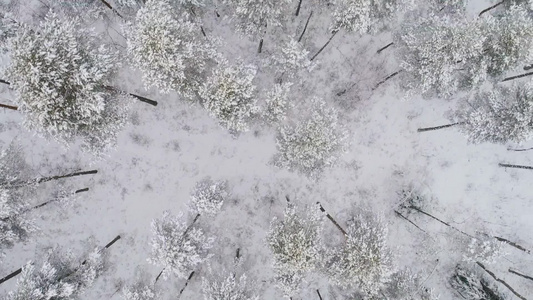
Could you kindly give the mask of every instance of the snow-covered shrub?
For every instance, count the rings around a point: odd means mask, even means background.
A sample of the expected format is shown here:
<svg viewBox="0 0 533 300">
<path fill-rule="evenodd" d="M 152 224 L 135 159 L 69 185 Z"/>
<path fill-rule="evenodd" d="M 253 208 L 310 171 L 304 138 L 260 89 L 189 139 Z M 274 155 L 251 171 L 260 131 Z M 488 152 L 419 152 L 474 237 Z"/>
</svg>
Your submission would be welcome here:
<svg viewBox="0 0 533 300">
<path fill-rule="evenodd" d="M 191 195 L 191 199 L 189 205 L 190 210 L 197 214 L 212 216 L 216 215 L 220 210 L 224 202 L 229 197 L 227 181 L 214 181 L 209 177 L 207 177 L 198 182 L 197 182 Z"/>
<path fill-rule="evenodd" d="M 406 2 L 401 0 L 341 0 L 336 2 L 336 9 L 333 15 L 334 22 L 332 30 L 335 31 L 342 29 L 352 32 L 356 32 L 360 34 L 374 33 L 379 31 L 384 27 L 385 23 L 395 17 L 396 12 L 406 6 Z"/>
<path fill-rule="evenodd" d="M 471 62 L 483 56 L 485 38 L 478 23 L 462 18 L 454 18 L 448 15 L 441 16 L 431 13 L 426 16 L 418 14 L 407 16 L 396 33 L 394 39 L 398 59 L 403 70 L 400 74 L 402 79 L 401 86 L 412 94 L 418 93 L 428 96 L 435 95 L 445 97 L 449 97 L 461 89 L 467 90 L 482 83 L 486 78 L 483 64 L 472 64 Z"/>
<path fill-rule="evenodd" d="M 286 43 L 282 45 L 276 53 L 274 53 L 271 59 L 271 66 L 275 68 L 282 76 L 287 76 L 288 78 L 292 78 L 296 75 L 298 71 L 303 70 L 310 71 L 314 68 L 316 64 L 308 59 L 309 52 L 304 48 L 302 44 L 291 38 Z"/>
<path fill-rule="evenodd" d="M 463 255 L 463 259 L 468 262 L 479 262 L 483 264 L 491 264 L 496 262 L 496 260 L 505 254 L 503 249 L 504 243 L 495 239 L 495 238 L 489 235 L 481 233 L 477 233 L 475 237 L 470 239 L 467 249 L 466 253 Z"/>
<path fill-rule="evenodd" d="M 246 65 L 229 66 L 225 63 L 214 69 L 212 74 L 200 88 L 199 93 L 205 108 L 211 116 L 217 119 L 222 127 L 234 132 L 242 132 L 249 130 L 249 123 L 258 111 L 256 95 L 256 88 L 253 82 L 256 72 L 255 67 Z"/>
<path fill-rule="evenodd" d="M 479 92 L 474 95 L 471 100 L 465 100 L 459 107 L 456 112 L 456 116 L 461 123 L 459 128 L 468 138 L 470 142 L 475 143 L 490 142 L 503 144 L 510 141 L 517 142 L 521 142 L 531 138 L 533 131 L 533 84 L 528 84 L 524 85 L 515 85 L 512 87 L 507 87 L 499 86 L 488 92 Z"/>
<path fill-rule="evenodd" d="M 231 18 L 236 27 L 237 31 L 242 34 L 256 38 L 257 37 L 262 37 L 266 31 L 267 27 L 272 28 L 281 26 L 283 22 L 283 17 L 290 7 L 292 0 L 264 0 L 260 1 L 252 0 L 222 0 L 222 2 L 230 7 L 231 13 Z"/>
<path fill-rule="evenodd" d="M 214 278 L 202 278 L 202 290 L 205 300 L 259 300 L 259 296 L 255 295 L 253 283 L 248 282 L 247 276 L 243 274 L 238 278 L 234 272 L 230 272 L 227 276 L 218 276 Z"/>
<path fill-rule="evenodd" d="M 305 174 L 311 177 L 318 177 L 323 170 L 327 167 L 333 166 L 336 162 L 341 152 L 344 148 L 347 135 L 343 127 L 338 124 L 336 109 L 327 107 L 326 103 L 322 100 L 314 98 L 311 104 L 311 111 L 310 116 L 301 121 L 294 126 L 284 126 L 280 128 L 276 140 L 278 149 L 278 153 L 274 159 L 276 165 Z"/>
<path fill-rule="evenodd" d="M 197 90 L 207 75 L 210 66 L 218 57 L 214 44 L 200 35 L 198 25 L 177 14 L 168 0 L 159 0 L 155 1 L 149 1 L 138 11 L 134 24 L 130 24 L 126 29 L 127 43 L 127 49 L 133 65 L 143 72 L 143 80 L 146 88 L 155 87 L 164 93 L 175 91 L 189 99 L 195 99 Z"/>
<path fill-rule="evenodd" d="M 124 287 L 122 291 L 122 295 L 121 295 L 124 300 L 158 300 L 162 296 L 158 292 L 153 285 L 144 283 L 140 283 L 130 286 Z"/>
<path fill-rule="evenodd" d="M 147 260 L 155 265 L 163 266 L 162 278 L 167 279 L 172 274 L 184 279 L 188 277 L 190 272 L 200 264 L 210 258 L 208 251 L 213 246 L 214 238 L 206 236 L 202 229 L 195 227 L 194 223 L 189 225 L 183 220 L 183 213 L 176 216 L 171 215 L 169 211 L 165 211 L 161 218 L 153 220 L 151 225 L 153 234 L 152 243 L 152 250 L 151 257 Z"/>
<path fill-rule="evenodd" d="M 51 12 L 36 30 L 23 24 L 19 26 L 16 35 L 8 40 L 9 44 L 11 62 L 6 71 L 6 75 L 17 95 L 15 101 L 25 116 L 24 124 L 27 128 L 47 137 L 51 137 L 68 146 L 77 137 L 82 138 L 84 149 L 99 155 L 100 150 L 112 146 L 116 139 L 116 133 L 124 126 L 126 105 L 119 100 L 124 96 L 107 86 L 118 64 L 116 54 L 100 43 L 95 33 L 90 29 L 83 27 L 79 20 L 74 18 L 60 18 Z"/>
<path fill-rule="evenodd" d="M 283 121 L 286 117 L 287 111 L 291 105 L 288 101 L 289 92 L 292 85 L 292 83 L 284 83 L 280 84 L 276 84 L 272 90 L 267 93 L 265 101 L 265 107 L 263 111 L 263 119 L 269 124 L 277 124 Z"/>
<path fill-rule="evenodd" d="M 293 295 L 297 294 L 300 289 L 305 277 L 305 273 L 301 271 L 293 271 L 295 272 L 287 271 L 278 271 L 275 277 L 275 281 L 276 285 L 282 292 L 284 297 L 290 299 Z"/>
<path fill-rule="evenodd" d="M 325 272 L 333 283 L 344 288 L 356 288 L 369 297 L 375 296 L 391 279 L 391 275 L 395 272 L 392 263 L 392 254 L 387 245 L 387 236 L 388 230 L 381 217 L 368 212 L 357 214 L 355 218 L 351 221 L 347 229 L 346 239 L 343 245 L 328 251 L 328 260 L 325 266 Z"/>
<path fill-rule="evenodd" d="M 409 210 L 413 208 L 423 209 L 427 206 L 430 200 L 428 196 L 418 187 L 413 183 L 408 183 L 402 188 L 397 192 L 398 197 L 400 202 L 399 206 L 404 209 Z"/>
<path fill-rule="evenodd" d="M 421 279 L 418 275 L 413 273 L 409 269 L 405 269 L 396 272 L 391 275 L 390 282 L 386 286 L 382 292 L 382 295 L 386 295 L 386 299 L 403 300 L 438 300 L 439 296 L 435 293 L 433 289 L 421 286 Z"/>
<path fill-rule="evenodd" d="M 497 286 L 489 281 L 486 277 L 472 269 L 468 269 L 460 265 L 459 264 L 456 268 L 454 273 L 450 279 L 450 283 L 456 293 L 465 299 L 478 300 L 484 300 L 488 299 L 493 300 L 503 300 L 508 298 L 504 294 L 500 293 Z"/>
</svg>

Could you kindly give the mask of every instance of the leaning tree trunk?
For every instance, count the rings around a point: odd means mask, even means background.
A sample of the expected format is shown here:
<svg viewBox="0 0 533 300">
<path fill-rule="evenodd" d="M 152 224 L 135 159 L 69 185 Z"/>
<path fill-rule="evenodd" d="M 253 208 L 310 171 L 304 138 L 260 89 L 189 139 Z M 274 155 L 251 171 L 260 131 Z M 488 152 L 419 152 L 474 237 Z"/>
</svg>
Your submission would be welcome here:
<svg viewBox="0 0 533 300">
<path fill-rule="evenodd" d="M 501 167 L 508 168 L 513 168 L 526 169 L 533 170 L 533 166 L 529 166 L 519 165 L 509 164 L 499 163 L 500 168 Z"/>
<path fill-rule="evenodd" d="M 313 13 L 313 11 L 311 11 L 310 14 L 307 19 L 303 30 L 298 40 L 298 42 L 302 42 L 301 41 L 305 33 L 308 26 L 308 24 Z"/>
<path fill-rule="evenodd" d="M 295 16 L 299 16 L 300 8 L 301 10 L 301 5 L 303 0 L 300 0 L 298 4 L 297 9 L 295 15 Z"/>
<path fill-rule="evenodd" d="M 340 31 L 337 30 L 335 31 L 334 31 L 332 35 L 328 40 L 319 50 L 310 60 L 311 61 L 313 61 L 326 47 L 331 41 L 335 35 Z"/>
<path fill-rule="evenodd" d="M 377 54 L 379 54 L 386 49 L 395 44 L 393 43 L 395 42 L 392 42 L 383 47 L 377 50 Z"/>
<path fill-rule="evenodd" d="M 37 180 L 37 183 L 42 183 L 54 180 L 58 180 L 59 179 L 73 177 L 87 175 L 93 174 L 97 174 L 98 171 L 96 170 L 89 170 L 91 171 L 86 171 L 76 172 L 64 175 L 60 175 L 48 177 L 43 177 Z"/>
<path fill-rule="evenodd" d="M 377 88 L 381 85 L 385 83 L 385 82 L 401 73 L 404 70 L 401 70 L 397 71 L 389 75 L 381 81 L 377 83 L 375 87 L 372 90 L 378 89 Z"/>
<path fill-rule="evenodd" d="M 323 207 L 320 202 L 317 202 L 318 206 L 319 204 L 319 210 L 320 208 L 321 212 L 325 213 L 327 218 L 342 232 L 346 239 L 347 233 L 339 224 L 329 213 L 327 213 Z"/>
<path fill-rule="evenodd" d="M 20 274 L 22 272 L 22 268 L 19 268 L 19 269 L 0 279 L 0 284 L 1 284 Z"/>
<path fill-rule="evenodd" d="M 496 276 L 496 275 L 485 267 L 482 263 L 478 262 L 475 263 L 479 266 L 486 272 L 495 280 L 501 283 L 505 286 L 514 294 L 519 298 L 523 300 L 527 300 L 526 298 L 522 296 L 517 292 L 507 283 L 503 280 L 497 277 Z"/>
<path fill-rule="evenodd" d="M 481 11 L 478 16 L 480 17 L 485 13 L 491 10 L 496 8 L 501 5 L 506 1 L 504 0 L 503 0 L 499 2 L 494 5 L 491 6 Z"/>
<path fill-rule="evenodd" d="M 179 299 L 179 298 L 182 294 L 185 289 L 189 283 L 190 281 L 193 277 L 195 273 L 195 271 L 192 271 L 189 276 L 184 286 L 180 291 L 177 298 Z"/>
<path fill-rule="evenodd" d="M 533 281 L 533 277 L 523 274 L 517 271 L 510 268 L 509 267 L 508 272 L 509 272 L 524 278 L 529 280 Z"/>
<path fill-rule="evenodd" d="M 437 130 L 447 128 L 461 124 L 463 122 L 455 122 L 457 123 L 453 123 L 439 126 L 433 127 L 419 128 L 418 127 L 417 132 L 423 132 Z"/>
<path fill-rule="evenodd" d="M 114 8 L 106 1 L 104 0 L 100 0 L 105 6 L 112 10 L 115 14 L 121 18 L 123 18 L 123 16 Z"/>
<path fill-rule="evenodd" d="M 518 79 L 529 76 L 533 75 L 533 72 L 530 72 L 526 73 L 519 75 L 508 77 L 502 80 L 501 82 L 504 82 L 513 80 Z"/>
<path fill-rule="evenodd" d="M 18 110 L 18 107 L 16 106 L 9 105 L 5 104 L 1 104 L 0 102 L 0 107 L 13 110 Z"/>
<path fill-rule="evenodd" d="M 1 79 L 0 78 L 0 83 L 1 83 L 5 84 L 10 85 L 11 83 L 5 80 Z"/>
</svg>

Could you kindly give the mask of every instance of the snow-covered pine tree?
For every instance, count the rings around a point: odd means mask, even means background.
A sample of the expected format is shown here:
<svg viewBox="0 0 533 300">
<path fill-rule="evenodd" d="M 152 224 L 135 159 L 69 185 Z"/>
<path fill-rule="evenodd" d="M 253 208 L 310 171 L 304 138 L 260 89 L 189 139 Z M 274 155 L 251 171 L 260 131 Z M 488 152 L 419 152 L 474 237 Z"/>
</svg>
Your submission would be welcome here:
<svg viewBox="0 0 533 300">
<path fill-rule="evenodd" d="M 528 9 L 525 5 L 512 5 L 501 13 L 496 15 L 486 14 L 480 21 L 484 36 L 486 36 L 483 46 L 483 52 L 481 57 L 472 63 L 481 64 L 486 68 L 487 75 L 495 80 L 500 81 L 507 72 L 511 71 L 524 64 L 529 62 L 533 62 L 533 18 L 532 11 Z"/>
<path fill-rule="evenodd" d="M 223 3 L 229 6 L 232 20 L 234 23 L 238 32 L 251 37 L 261 39 L 263 38 L 268 28 L 272 28 L 282 26 L 285 13 L 291 9 L 292 0 L 264 0 L 260 1 L 250 0 L 222 0 Z"/>
<path fill-rule="evenodd" d="M 155 87 L 164 93 L 175 91 L 191 101 L 196 98 L 198 89 L 207 76 L 209 68 L 220 58 L 212 39 L 206 40 L 199 32 L 197 24 L 187 20 L 187 17 L 178 14 L 168 0 L 149 1 L 138 11 L 134 24 L 129 24 L 126 29 L 127 43 L 127 49 L 133 65 L 143 73 L 143 80 L 146 88 Z"/>
<path fill-rule="evenodd" d="M 241 64 L 234 66 L 228 64 L 225 62 L 214 69 L 212 74 L 200 88 L 199 93 L 203 105 L 212 117 L 216 118 L 222 127 L 235 133 L 247 131 L 252 120 L 258 112 L 259 108 L 256 104 L 256 88 L 253 82 L 256 74 L 256 68 L 250 65 Z"/>
<path fill-rule="evenodd" d="M 288 101 L 289 93 L 292 83 L 285 82 L 281 84 L 275 84 L 273 89 L 266 94 L 265 102 L 265 106 L 262 112 L 263 118 L 266 123 L 271 124 L 278 124 L 283 121 L 286 117 L 287 111 L 292 105 Z"/>
<path fill-rule="evenodd" d="M 280 73 L 280 77 L 284 76 L 290 79 L 294 78 L 298 72 L 303 70 L 310 71 L 317 65 L 308 59 L 309 52 L 304 48 L 302 44 L 291 38 L 287 42 L 280 46 L 269 60 L 269 65 L 276 70 L 276 73 Z"/>
<path fill-rule="evenodd" d="M 74 256 L 71 251 L 63 251 L 56 248 L 50 250 L 40 269 L 36 269 L 30 261 L 23 269 L 21 277 L 17 282 L 17 286 L 15 291 L 9 292 L 7 296 L 4 300 L 26 300 L 75 299 L 91 286 L 96 278 L 101 275 L 105 268 L 104 257 L 100 254 L 98 250 L 94 250 L 82 264 Z"/>
<path fill-rule="evenodd" d="M 346 240 L 343 245 L 329 250 L 328 257 L 325 267 L 325 272 L 333 283 L 344 288 L 354 288 L 359 290 L 365 295 L 369 297 L 375 296 L 381 290 L 390 282 L 394 269 L 392 263 L 392 254 L 387 245 L 387 237 L 388 229 L 380 216 L 365 211 L 359 213 L 350 221 L 348 226 Z"/>
<path fill-rule="evenodd" d="M 127 107 L 124 95 L 108 88 L 107 85 L 118 63 L 115 54 L 99 42 L 95 33 L 90 29 L 83 27 L 77 18 L 59 18 L 55 13 L 50 13 L 36 30 L 20 23 L 16 35 L 8 40 L 10 51 L 11 62 L 6 71 L 6 75 L 11 83 L 11 87 L 17 92 L 16 102 L 25 116 L 24 124 L 27 128 L 47 137 L 51 137 L 67 146 L 77 138 L 82 139 L 84 149 L 96 155 L 100 155 L 115 143 L 117 133 L 125 124 Z"/>
<path fill-rule="evenodd" d="M 283 295 L 286 299 L 291 299 L 293 295 L 297 294 L 300 289 L 302 284 L 304 281 L 306 274 L 301 271 L 284 271 L 278 270 L 275 277 L 275 283 L 278 288 L 282 291 Z"/>
<path fill-rule="evenodd" d="M 459 90 L 468 90 L 481 83 L 487 78 L 482 64 L 472 64 L 472 60 L 478 59 L 483 56 L 485 38 L 479 24 L 464 17 L 456 17 L 448 15 L 437 15 L 433 12 L 426 15 L 416 10 L 412 15 L 406 16 L 398 31 L 394 35 L 394 41 L 397 57 L 403 70 L 399 75 L 401 79 L 401 86 L 411 94 L 421 94 L 425 96 L 436 96 L 449 97 Z"/>
<path fill-rule="evenodd" d="M 180 278 L 186 279 L 191 271 L 199 265 L 211 257 L 208 252 L 214 243 L 214 238 L 206 236 L 202 229 L 198 228 L 193 224 L 188 225 L 183 219 L 183 213 L 176 216 L 171 215 L 169 211 L 165 211 L 161 218 L 153 220 L 151 225 L 153 234 L 152 245 L 152 254 L 148 261 L 164 268 L 161 274 L 164 279 L 168 279 L 172 273 Z"/>
<path fill-rule="evenodd" d="M 248 281 L 246 274 L 237 277 L 235 272 L 230 272 L 224 275 L 220 274 L 218 276 L 209 278 L 204 277 L 202 280 L 202 290 L 205 300 L 259 300 L 259 296 L 256 295 L 254 291 L 253 284 Z"/>
<path fill-rule="evenodd" d="M 333 108 L 328 108 L 326 104 L 323 100 L 316 98 L 312 98 L 310 105 L 310 114 L 298 123 L 291 126 L 284 126 L 280 128 L 277 137 L 278 154 L 274 158 L 275 164 L 280 167 L 288 168 L 315 178 L 319 176 L 325 168 L 335 164 L 341 152 L 344 150 L 347 137 L 347 133 L 342 126 L 338 123 L 337 110 Z"/>
<path fill-rule="evenodd" d="M 229 196 L 227 181 L 213 181 L 210 177 L 206 177 L 196 183 L 196 184 L 191 195 L 189 206 L 190 210 L 195 214 L 199 214 L 203 215 L 212 216 L 216 215 L 220 210 L 224 202 Z"/>
<path fill-rule="evenodd" d="M 355 32 L 359 34 L 375 33 L 381 31 L 386 25 L 390 21 L 395 17 L 398 11 L 409 7 L 408 1 L 400 0 L 341 0 L 336 2 L 336 8 L 333 14 L 333 22 L 332 31 L 337 31 L 341 29 L 345 29 L 349 32 Z"/>
<path fill-rule="evenodd" d="M 465 299 L 478 300 L 484 300 L 488 299 L 493 300 L 503 300 L 508 298 L 505 295 L 499 292 L 497 286 L 489 281 L 485 276 L 474 270 L 458 265 L 456 268 L 454 273 L 450 279 L 450 284 L 458 295 Z"/>
<path fill-rule="evenodd" d="M 459 129 L 468 137 L 469 142 L 476 143 L 489 142 L 502 144 L 510 141 L 519 142 L 529 139 L 533 133 L 533 84 L 528 84 L 524 85 L 515 85 L 511 87 L 498 86 L 490 91 L 486 92 L 479 92 L 474 95 L 471 100 L 464 100 L 455 113 L 457 119 L 461 121 Z"/>
<path fill-rule="evenodd" d="M 440 298 L 433 289 L 422 286 L 421 278 L 417 274 L 413 273 L 408 269 L 403 269 L 392 274 L 389 282 L 382 291 L 381 294 L 387 298 L 384 299 L 405 300 L 437 300 Z"/>
<path fill-rule="evenodd" d="M 127 286 L 123 288 L 121 297 L 125 300 L 156 300 L 161 299 L 160 293 L 156 290 L 154 285 L 150 284 L 142 283 L 138 283 L 131 286 Z"/>
</svg>

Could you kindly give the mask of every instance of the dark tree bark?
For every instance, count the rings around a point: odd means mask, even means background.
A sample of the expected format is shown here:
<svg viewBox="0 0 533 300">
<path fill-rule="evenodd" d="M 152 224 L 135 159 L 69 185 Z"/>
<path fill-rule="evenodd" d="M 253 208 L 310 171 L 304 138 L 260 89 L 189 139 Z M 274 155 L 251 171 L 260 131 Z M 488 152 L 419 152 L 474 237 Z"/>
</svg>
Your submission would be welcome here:
<svg viewBox="0 0 533 300">
<path fill-rule="evenodd" d="M 0 107 L 12 110 L 18 110 L 18 107 L 16 106 L 9 105 L 5 104 L 1 104 L 0 102 Z"/>
<path fill-rule="evenodd" d="M 457 122 L 455 123 L 444 125 L 433 127 L 419 128 L 418 127 L 417 132 L 423 132 L 437 130 L 447 128 L 461 124 L 463 122 Z"/>
<path fill-rule="evenodd" d="M 379 54 L 386 49 L 395 44 L 393 43 L 395 42 L 392 42 L 383 47 L 377 50 L 377 54 Z"/>
<path fill-rule="evenodd" d="M 504 82 L 513 80 L 529 76 L 533 75 L 533 72 L 529 72 L 527 73 L 526 73 L 519 75 L 508 77 L 502 80 L 501 82 Z"/>
<path fill-rule="evenodd" d="M 35 206 L 29 209 L 28 211 L 31 210 L 39 208 L 47 205 L 54 202 L 59 201 L 56 199 L 52 200 L 50 200 Z M 88 188 L 83 188 L 85 189 L 80 189 L 75 191 L 74 193 L 78 194 L 79 193 L 86 192 L 90 189 Z"/>
<path fill-rule="evenodd" d="M 121 18 L 123 18 L 123 16 L 114 8 L 106 1 L 104 0 L 100 0 L 105 6 L 112 10 L 115 14 Z"/>
<path fill-rule="evenodd" d="M 502 1 L 501 1 L 481 11 L 478 16 L 480 17 L 485 13 L 495 8 L 496 8 L 501 5 L 506 1 L 504 0 Z"/>
<path fill-rule="evenodd" d="M 322 205 L 321 206 L 320 202 L 317 202 L 318 206 L 319 204 L 319 210 L 320 208 L 321 212 L 326 213 L 326 217 L 342 232 L 344 236 L 347 236 L 347 233 L 339 224 L 330 214 L 326 212 Z"/>
<path fill-rule="evenodd" d="M 313 11 L 311 11 L 308 17 L 303 30 L 298 40 L 298 42 L 302 42 L 301 41 L 305 33 L 308 26 L 308 24 L 313 13 Z"/>
<path fill-rule="evenodd" d="M 516 149 L 509 148 L 506 150 L 510 151 L 514 151 L 519 152 L 533 150 L 533 146 L 532 148 Z"/>
<path fill-rule="evenodd" d="M 300 8 L 301 10 L 301 5 L 303 0 L 300 0 L 298 4 L 297 9 L 295 15 L 295 16 L 299 16 Z"/>
<path fill-rule="evenodd" d="M 514 242 L 508 240 L 504 238 L 496 236 L 494 236 L 494 238 L 502 242 L 504 242 L 516 248 L 529 254 L 531 254 L 531 251 L 520 245 Z"/>
<path fill-rule="evenodd" d="M 533 166 L 527 166 L 519 165 L 507 164 L 499 163 L 499 166 L 502 167 L 509 168 L 513 168 L 526 169 L 533 170 Z"/>
<path fill-rule="evenodd" d="M 80 176 L 93 174 L 97 174 L 98 171 L 96 170 L 89 170 L 91 171 L 86 171 L 76 172 L 64 175 L 60 175 L 48 177 L 43 177 L 37 180 L 37 183 L 42 183 L 54 180 L 65 178 Z"/>
<path fill-rule="evenodd" d="M 0 279 L 0 284 L 1 284 L 20 274 L 22 272 L 22 268 L 19 268 L 19 269 Z"/>
<path fill-rule="evenodd" d="M 529 280 L 533 281 L 533 277 L 523 274 L 517 271 L 513 270 L 510 268 L 509 267 L 508 272 L 509 272 L 524 278 Z"/>
<path fill-rule="evenodd" d="M 413 209 L 443 224 L 444 225 L 449 227 L 457 231 L 462 234 L 472 238 L 474 238 L 473 236 L 459 229 L 440 219 L 426 212 L 415 206 L 410 206 L 407 208 L 412 209 Z"/>
<path fill-rule="evenodd" d="M 316 292 L 320 300 L 324 300 L 323 299 L 319 291 L 319 289 L 316 289 Z"/>
<path fill-rule="evenodd" d="M 203 26 L 200 26 L 201 31 L 203 36 L 206 37 L 207 37 L 207 36 L 204 30 Z"/>
<path fill-rule="evenodd" d="M 495 274 L 487 269 L 482 263 L 478 262 L 476 262 L 478 266 L 479 266 L 486 272 L 495 280 L 501 283 L 505 286 L 514 294 L 519 298 L 523 300 L 527 300 L 526 298 L 522 296 L 518 293 L 508 284 L 503 280 L 495 276 Z"/>
<path fill-rule="evenodd" d="M 263 39 L 262 37 L 259 43 L 258 49 L 258 53 L 261 53 L 262 51 L 263 43 Z"/>
<path fill-rule="evenodd" d="M 376 86 L 371 90 L 375 90 L 376 89 L 381 85 L 390 79 L 394 77 L 403 71 L 404 70 L 401 70 L 397 71 L 389 75 L 384 79 L 376 84 Z"/>
<path fill-rule="evenodd" d="M 1 83 L 5 84 L 10 85 L 11 83 L 2 79 L 0 79 L 0 83 Z"/>
<path fill-rule="evenodd" d="M 130 96 L 134 97 L 140 101 L 151 105 L 156 106 L 158 105 L 158 102 L 142 96 L 131 93 L 126 92 L 114 87 L 110 86 L 104 86 L 106 89 L 118 92 L 125 93 L 129 94 Z"/>
<path fill-rule="evenodd" d="M 328 40 L 319 50 L 310 60 L 311 61 L 313 61 L 327 46 L 329 44 L 333 38 L 338 32 L 338 30 L 336 31 L 334 31 L 332 35 Z"/>
<path fill-rule="evenodd" d="M 167 267 L 163 268 L 157 276 L 155 280 L 155 284 L 157 282 L 166 268 Z"/>
<path fill-rule="evenodd" d="M 421 228 L 416 224 L 405 216 L 396 210 L 393 211 L 397 214 L 395 215 L 397 215 L 403 219 L 407 221 L 417 228 L 418 229 L 425 233 L 427 233 L 426 231 Z"/>
<path fill-rule="evenodd" d="M 179 298 L 182 294 L 185 289 L 189 283 L 190 281 L 193 277 L 195 273 L 195 271 L 194 271 L 192 272 L 191 272 L 186 282 L 185 283 L 184 287 L 181 289 L 178 295 L 178 300 Z"/>
</svg>

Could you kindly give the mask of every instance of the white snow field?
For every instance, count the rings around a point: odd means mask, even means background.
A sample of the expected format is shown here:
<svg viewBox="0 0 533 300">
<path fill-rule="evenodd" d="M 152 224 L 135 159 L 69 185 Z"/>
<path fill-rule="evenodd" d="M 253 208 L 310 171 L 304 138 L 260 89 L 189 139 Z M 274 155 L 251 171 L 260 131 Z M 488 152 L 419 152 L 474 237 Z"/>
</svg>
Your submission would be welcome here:
<svg viewBox="0 0 533 300">
<path fill-rule="evenodd" d="M 256 89 L 232 91 L 252 94 L 240 98 L 259 106 L 259 112 L 239 115 L 250 130 L 233 135 L 227 128 L 242 128 L 216 119 L 236 103 L 224 98 L 225 86 L 213 92 L 206 77 L 199 77 L 197 86 L 192 85 L 192 98 L 199 94 L 216 104 L 228 100 L 228 107 L 210 107 L 188 99 L 175 87 L 165 94 L 155 85 L 145 90 L 142 72 L 128 54 L 124 31 L 135 22 L 136 11 L 159 0 L 136 1 L 114 0 L 1 0 L 0 13 L 32 27 L 34 35 L 50 8 L 58 12 L 58 18 L 79 17 L 84 28 L 94 27 L 100 42 L 117 52 L 121 66 L 108 83 L 114 87 L 158 101 L 157 107 L 130 98 L 126 124 L 117 133 L 116 145 L 98 158 L 83 149 L 80 138 L 66 146 L 23 125 L 27 112 L 0 108 L 0 148 L 5 151 L 12 142 L 18 143 L 27 164 L 33 168 L 32 179 L 95 169 L 98 173 L 39 183 L 34 193 L 21 200 L 31 206 L 50 200 L 60 187 L 70 192 L 89 187 L 66 206 L 53 203 L 24 213 L 41 229 L 11 246 L 0 245 L 0 279 L 32 261 L 39 270 L 49 248 L 70 249 L 80 264 L 96 246 L 100 249 L 119 234 L 121 238 L 104 251 L 106 268 L 83 292 L 66 296 L 15 296 L 22 274 L 0 284 L 0 299 L 267 299 L 392 299 L 484 299 L 481 293 L 462 294 L 450 283 L 458 264 L 474 272 L 491 291 L 499 291 L 492 299 L 533 299 L 533 189 L 533 170 L 499 166 L 503 164 L 533 166 L 533 151 L 510 151 L 533 147 L 533 140 L 473 143 L 456 127 L 417 133 L 417 129 L 456 122 L 454 112 L 470 91 L 461 90 L 446 98 L 404 91 L 398 75 L 375 87 L 384 78 L 401 69 L 395 44 L 379 53 L 375 51 L 391 42 L 403 19 L 414 17 L 405 11 L 395 12 L 382 30 L 358 32 L 341 28 L 312 64 L 307 62 L 329 39 L 336 9 L 351 1 L 303 0 L 298 17 L 294 15 L 299 1 L 272 0 L 268 24 L 261 53 L 257 53 L 261 34 L 241 35 L 231 14 L 241 5 L 250 8 L 262 1 L 170 1 L 189 15 L 194 31 L 192 39 L 209 40 L 219 56 L 217 62 L 186 69 L 183 82 L 219 66 L 242 64 Z M 356 222 L 354 251 L 350 259 L 365 261 L 341 279 L 357 283 L 343 287 L 336 279 L 334 258 L 349 240 L 324 214 L 317 237 L 316 263 L 306 265 L 302 283 L 288 292 L 278 286 L 279 272 L 289 272 L 291 262 L 276 265 L 268 240 L 272 219 L 282 220 L 288 204 L 320 213 L 317 202 L 347 231 L 353 219 L 363 213 L 372 228 L 379 219 L 386 228 L 382 247 L 390 252 L 390 266 L 377 271 L 384 276 L 363 274 L 364 268 L 386 263 L 386 252 L 371 256 L 376 236 L 356 236 L 365 227 Z M 337 159 L 312 165 L 313 176 L 304 175 L 300 165 L 276 161 L 278 131 L 285 126 L 292 126 L 312 113 L 321 114 L 335 108 L 339 127 L 323 136 L 343 135 L 347 138 L 330 150 Z M 287 97 L 288 113 L 280 123 L 266 123 L 261 118 L 266 96 L 274 87 L 281 73 L 273 60 L 290 39 L 298 40 L 310 13 L 313 13 L 300 45 L 310 53 L 284 71 L 282 81 L 292 83 Z M 153 220 L 162 218 L 166 210 L 173 216 L 183 215 L 181 227 L 173 223 L 161 231 L 177 230 L 172 237 L 160 238 L 168 257 L 152 259 Z M 218 274 L 232 279 L 230 272 L 245 274 L 248 285 L 240 294 L 230 288 L 210 298 L 202 290 L 202 279 L 211 280 Z M 387 292 L 397 282 L 391 274 L 407 268 L 419 278 L 402 298 Z M 476 20 L 479 12 L 497 2 L 484 0 L 470 0 L 466 5 L 465 19 Z M 0 35 L 5 51 L 0 52 L 0 79 L 9 81 L 4 72 L 13 61 L 9 48 L 11 37 L 5 38 Z M 0 103 L 20 106 L 18 90 L 0 82 Z M 208 241 L 203 253 L 195 256 L 183 234 L 199 236 L 201 230 Z M 125 298 L 124 287 L 138 287 L 141 281 L 158 294 Z M 426 199 L 421 206 L 410 207 L 401 191 L 409 186 Z M 196 184 L 209 176 L 211 190 L 196 193 L 195 204 L 190 203 Z M 441 5 L 449 1 L 412 1 L 414 6 L 406 10 Z M 502 76 L 523 74 L 522 66 L 532 62 L 522 61 Z M 352 1 L 360 7 L 401 1 Z M 529 85 L 531 76 L 498 85 Z M 188 261 L 176 268 L 160 264 L 174 259 Z M 491 258 L 485 247 L 501 247 L 501 252 Z M 528 7 L 531 20 L 533 5 L 529 1 L 513 1 Z M 496 15 L 509 8 L 502 5 L 487 13 Z M 159 80 L 169 83 L 162 71 L 156 71 Z M 167 75 L 171 77 L 181 64 L 174 64 Z M 533 116 L 529 115 L 528 131 L 533 132 Z M 314 106 L 315 99 L 323 99 L 323 106 Z M 215 203 L 200 203 L 215 196 Z M 10 215 L 0 211 L 4 223 Z M 511 242 L 499 244 L 495 236 Z M 502 281 L 497 282 L 481 265 Z M 191 257 L 177 257 L 180 250 Z M 107 7 L 104 2 L 115 8 L 120 16 Z M 195 274 L 184 288 L 191 271 Z M 191 17 L 190 7 L 194 7 L 196 16 Z M 235 266 L 237 250 L 241 261 Z M 481 88 L 490 86 L 488 78 Z M 31 289 L 45 289 L 37 284 Z M 471 235 L 479 239 L 472 244 Z"/>
</svg>

